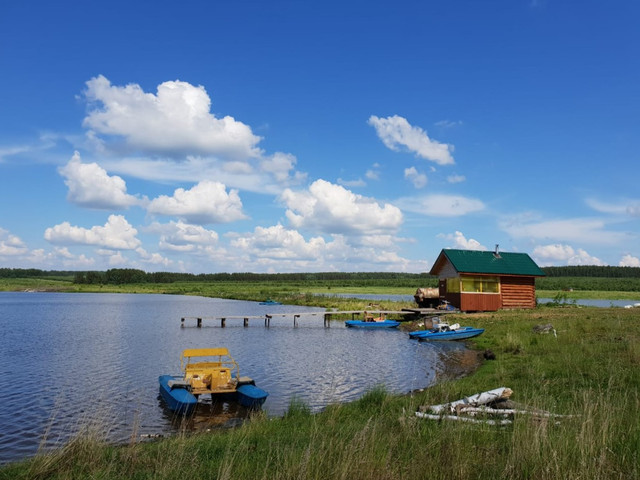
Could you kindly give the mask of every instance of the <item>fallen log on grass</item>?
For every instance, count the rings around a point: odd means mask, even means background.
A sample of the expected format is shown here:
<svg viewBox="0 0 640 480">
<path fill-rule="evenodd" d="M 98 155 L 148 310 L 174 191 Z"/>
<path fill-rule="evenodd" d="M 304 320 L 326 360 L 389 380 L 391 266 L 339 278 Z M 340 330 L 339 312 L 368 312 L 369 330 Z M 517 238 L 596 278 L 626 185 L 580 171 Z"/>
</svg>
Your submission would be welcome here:
<svg viewBox="0 0 640 480">
<path fill-rule="evenodd" d="M 430 406 L 428 409 L 437 414 L 443 413 L 447 410 L 452 413 L 455 412 L 458 406 L 474 406 L 485 405 L 489 403 L 501 400 L 505 400 L 509 398 L 513 392 L 512 390 L 506 387 L 501 387 L 488 391 L 479 393 L 453 402 L 444 404 Z"/>
<path fill-rule="evenodd" d="M 512 390 L 506 387 L 501 387 L 496 389 L 476 394 L 453 402 L 437 405 L 422 407 L 414 414 L 420 418 L 439 420 L 451 420 L 474 423 L 482 423 L 492 425 L 509 425 L 512 421 L 505 419 L 499 420 L 474 418 L 478 415 L 490 415 L 504 417 L 513 417 L 517 414 L 522 415 L 528 415 L 534 418 L 572 417 L 568 415 L 559 415 L 538 409 L 530 410 L 523 408 L 515 408 L 516 404 L 507 399 L 513 394 Z M 428 409 L 433 413 L 425 413 Z"/>
<path fill-rule="evenodd" d="M 512 421 L 504 419 L 502 420 L 496 420 L 488 419 L 482 420 L 470 417 L 459 416 L 453 415 L 441 415 L 429 414 L 421 412 L 415 412 L 415 415 L 420 418 L 435 420 L 445 420 L 460 421 L 470 423 L 478 424 L 499 425 L 507 425 L 512 423 Z"/>
</svg>

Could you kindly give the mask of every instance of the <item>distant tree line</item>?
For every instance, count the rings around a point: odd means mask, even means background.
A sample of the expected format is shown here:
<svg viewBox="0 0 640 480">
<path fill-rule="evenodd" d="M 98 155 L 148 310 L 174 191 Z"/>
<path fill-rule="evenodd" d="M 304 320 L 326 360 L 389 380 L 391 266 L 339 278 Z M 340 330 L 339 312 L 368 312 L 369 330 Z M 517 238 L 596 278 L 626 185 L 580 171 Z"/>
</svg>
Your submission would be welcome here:
<svg viewBox="0 0 640 480">
<path fill-rule="evenodd" d="M 544 267 L 542 269 L 548 277 L 590 277 L 613 278 L 640 278 L 640 267 L 630 267 L 583 265 L 585 266 L 578 266 Z"/>
<path fill-rule="evenodd" d="M 78 272 L 74 271 L 58 271 L 56 270 L 48 271 L 37 269 L 4 268 L 0 268 L 0 278 L 72 278 Z"/>
<path fill-rule="evenodd" d="M 536 289 L 540 290 L 589 291 L 617 291 L 640 292 L 640 278 L 636 277 L 621 278 L 609 277 L 540 277 L 536 279 Z"/>
<path fill-rule="evenodd" d="M 304 273 L 278 273 L 274 274 L 262 273 L 221 273 L 199 274 L 161 272 L 147 273 L 141 270 L 131 269 L 112 269 L 105 272 L 75 272 L 73 283 L 84 284 L 113 284 L 146 283 L 202 282 L 245 282 L 249 283 L 270 282 L 324 282 L 328 281 L 359 282 L 378 281 L 382 280 L 396 284 L 406 282 L 414 285 L 437 279 L 425 273 L 421 274 L 386 272 L 326 272 Z"/>
<path fill-rule="evenodd" d="M 303 273 L 218 273 L 199 274 L 164 272 L 147 272 L 137 269 L 112 269 L 105 271 L 47 271 L 36 269 L 22 269 L 0 268 L 0 278 L 34 278 L 63 279 L 79 284 L 125 284 L 148 283 L 201 282 L 301 282 L 308 283 L 339 282 L 348 285 L 349 283 L 367 285 L 385 284 L 399 286 L 425 287 L 437 286 L 437 278 L 425 273 L 379 272 L 325 272 Z M 626 278 L 633 286 L 637 284 L 629 279 L 640 279 L 640 267 L 591 266 L 542 267 L 547 276 L 536 280 L 538 284 L 559 285 L 566 286 L 570 283 L 590 284 L 587 280 L 574 280 L 579 278 L 586 279 L 611 279 L 610 285 L 622 285 Z M 613 281 L 618 278 L 622 281 Z"/>
</svg>

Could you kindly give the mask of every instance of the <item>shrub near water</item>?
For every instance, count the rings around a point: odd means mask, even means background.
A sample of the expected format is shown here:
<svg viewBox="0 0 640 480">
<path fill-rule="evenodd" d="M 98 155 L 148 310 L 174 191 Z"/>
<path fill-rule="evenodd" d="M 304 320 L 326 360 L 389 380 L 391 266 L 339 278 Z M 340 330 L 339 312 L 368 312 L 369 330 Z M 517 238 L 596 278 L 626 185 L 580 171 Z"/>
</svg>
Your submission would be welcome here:
<svg viewBox="0 0 640 480">
<path fill-rule="evenodd" d="M 640 426 L 639 372 L 640 309 L 542 308 L 534 310 L 458 316 L 450 321 L 485 328 L 485 333 L 473 340 L 478 350 L 492 349 L 497 359 L 485 362 L 476 373 L 454 381 L 443 382 L 413 395 L 393 396 L 377 386 L 355 403 L 328 406 L 322 413 L 314 414 L 302 403 L 293 401 L 286 416 L 270 419 L 260 412 L 242 427 L 231 431 L 183 435 L 150 444 L 134 444 L 122 447 L 96 446 L 67 449 L 58 463 L 45 456 L 0 470 L 1 478 L 145 478 L 294 479 L 449 479 L 488 478 L 539 479 L 579 478 L 590 479 L 639 478 Z M 413 414 L 419 406 L 450 401 L 504 385 L 514 390 L 511 399 L 529 410 L 540 409 L 565 416 L 553 417 L 516 416 L 513 424 L 505 427 L 419 419 Z M 557 335 L 532 333 L 533 325 L 552 323 Z"/>
</svg>

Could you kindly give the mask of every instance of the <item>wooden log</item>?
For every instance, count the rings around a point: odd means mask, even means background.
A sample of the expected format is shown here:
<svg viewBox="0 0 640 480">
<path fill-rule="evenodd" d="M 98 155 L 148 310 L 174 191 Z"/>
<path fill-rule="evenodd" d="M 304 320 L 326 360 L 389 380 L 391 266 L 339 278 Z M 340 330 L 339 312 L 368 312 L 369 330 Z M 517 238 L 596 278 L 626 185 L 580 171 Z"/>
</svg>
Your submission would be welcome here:
<svg viewBox="0 0 640 480">
<path fill-rule="evenodd" d="M 512 390 L 506 387 L 501 387 L 496 389 L 476 394 L 450 403 L 431 406 L 428 408 L 434 413 L 439 414 L 447 411 L 454 412 L 458 406 L 476 406 L 488 404 L 496 400 L 509 398 L 512 394 Z"/>
<path fill-rule="evenodd" d="M 445 420 L 460 421 L 470 423 L 480 424 L 497 425 L 507 425 L 513 422 L 510 420 L 493 420 L 489 419 L 485 420 L 476 419 L 471 417 L 458 416 L 454 415 L 445 415 L 427 414 L 419 411 L 414 413 L 417 417 L 422 418 L 434 420 Z"/>
<path fill-rule="evenodd" d="M 555 414 L 550 412 L 538 410 L 510 409 L 497 409 L 483 406 L 473 407 L 465 406 L 459 409 L 459 413 L 463 413 L 472 415 L 477 414 L 509 415 L 519 414 L 522 415 L 530 415 L 536 417 L 553 418 L 557 417 L 562 418 L 576 417 L 573 415 L 569 415 Z"/>
</svg>

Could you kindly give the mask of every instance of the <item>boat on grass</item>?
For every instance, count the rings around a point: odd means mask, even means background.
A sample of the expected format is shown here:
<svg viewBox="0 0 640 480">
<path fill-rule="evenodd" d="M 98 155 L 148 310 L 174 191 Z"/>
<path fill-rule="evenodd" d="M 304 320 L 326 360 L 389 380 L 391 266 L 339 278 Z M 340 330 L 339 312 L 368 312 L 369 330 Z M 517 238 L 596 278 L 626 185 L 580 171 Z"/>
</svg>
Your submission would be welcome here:
<svg viewBox="0 0 640 480">
<path fill-rule="evenodd" d="M 267 392 L 255 386 L 255 382 L 250 377 L 240 377 L 238 364 L 231 356 L 227 348 L 204 348 L 200 349 L 185 349 L 181 356 L 181 365 L 182 375 L 159 375 L 159 383 L 160 393 L 168 408 L 176 413 L 188 415 L 193 411 L 197 404 L 200 395 L 211 395 L 212 399 L 218 398 L 224 401 L 235 401 L 248 408 L 257 408 L 261 406 L 268 396 Z"/>
<path fill-rule="evenodd" d="M 481 335 L 484 331 L 484 329 L 471 327 L 469 326 L 461 327 L 458 323 L 450 325 L 444 322 L 433 322 L 433 329 L 416 331 L 409 333 L 410 338 L 414 339 L 434 341 L 450 341 L 461 340 L 475 337 Z"/>
</svg>

